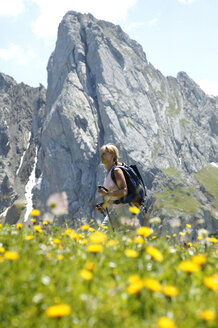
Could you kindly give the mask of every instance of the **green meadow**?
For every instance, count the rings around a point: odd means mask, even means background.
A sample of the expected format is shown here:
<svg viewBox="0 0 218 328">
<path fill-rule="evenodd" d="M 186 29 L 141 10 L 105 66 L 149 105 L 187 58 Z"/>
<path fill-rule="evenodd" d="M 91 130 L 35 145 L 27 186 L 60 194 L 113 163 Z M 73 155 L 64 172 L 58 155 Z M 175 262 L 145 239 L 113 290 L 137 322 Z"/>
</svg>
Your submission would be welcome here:
<svg viewBox="0 0 218 328">
<path fill-rule="evenodd" d="M 0 293 L 0 316 L 1 328 L 23 328 L 78 327 L 82 328 L 95 327 L 106 327 L 191 328 L 218 327 L 218 253 L 217 244 L 218 240 L 214 237 L 208 237 L 206 231 L 200 232 L 195 242 L 188 242 L 184 244 L 180 239 L 180 234 L 171 234 L 165 237 L 155 234 L 155 228 L 142 227 L 132 231 L 114 232 L 108 228 L 99 227 L 94 221 L 87 225 L 83 225 L 73 230 L 66 225 L 58 228 L 50 225 L 46 222 L 34 223 L 32 227 L 26 227 L 20 224 L 14 226 L 2 225 L 0 229 L 0 270 L 1 274 Z"/>
</svg>

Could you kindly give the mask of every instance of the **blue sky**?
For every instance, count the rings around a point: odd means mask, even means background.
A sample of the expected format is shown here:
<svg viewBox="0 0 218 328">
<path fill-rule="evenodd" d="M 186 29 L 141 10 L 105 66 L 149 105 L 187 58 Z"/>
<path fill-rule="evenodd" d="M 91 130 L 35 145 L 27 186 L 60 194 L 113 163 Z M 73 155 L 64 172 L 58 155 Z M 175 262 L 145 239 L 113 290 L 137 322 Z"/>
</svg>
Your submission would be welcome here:
<svg viewBox="0 0 218 328">
<path fill-rule="evenodd" d="M 46 68 L 49 57 L 55 46 L 58 25 L 65 13 L 69 10 L 74 10 L 84 13 L 90 12 L 97 18 L 107 20 L 120 25 L 125 32 L 142 45 L 149 61 L 166 76 L 170 75 L 175 77 L 179 71 L 184 71 L 201 86 L 204 91 L 210 95 L 218 96 L 218 43 L 217 39 L 218 25 L 217 15 L 218 11 L 218 0 L 112 0 L 108 1 L 100 0 L 0 0 L 0 72 L 10 75 L 18 82 L 23 82 L 32 86 L 38 86 L 41 82 L 46 88 L 47 84 L 47 73 Z"/>
</svg>

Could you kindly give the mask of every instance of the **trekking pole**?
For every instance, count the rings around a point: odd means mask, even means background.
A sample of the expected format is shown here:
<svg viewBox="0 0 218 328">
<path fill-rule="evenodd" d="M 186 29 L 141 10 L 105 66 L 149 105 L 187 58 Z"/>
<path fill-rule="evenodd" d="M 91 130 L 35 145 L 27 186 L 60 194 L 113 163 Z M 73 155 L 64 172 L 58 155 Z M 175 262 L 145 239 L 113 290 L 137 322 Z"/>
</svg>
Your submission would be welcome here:
<svg viewBox="0 0 218 328">
<path fill-rule="evenodd" d="M 112 221 L 109 214 L 108 208 L 106 208 L 106 212 L 110 222 L 112 229 L 112 231 L 114 231 L 113 224 L 112 226 Z"/>
<path fill-rule="evenodd" d="M 149 218 L 149 214 L 146 206 L 144 204 L 143 210 L 144 208 L 144 226 L 147 226 L 148 224 Z"/>
</svg>

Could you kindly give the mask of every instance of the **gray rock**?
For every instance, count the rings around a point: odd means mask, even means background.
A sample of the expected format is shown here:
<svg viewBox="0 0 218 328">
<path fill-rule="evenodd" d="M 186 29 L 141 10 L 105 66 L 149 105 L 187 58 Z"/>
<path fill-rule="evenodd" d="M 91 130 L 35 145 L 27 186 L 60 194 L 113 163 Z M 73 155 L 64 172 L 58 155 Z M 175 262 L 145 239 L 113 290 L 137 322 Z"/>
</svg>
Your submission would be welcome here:
<svg viewBox="0 0 218 328">
<path fill-rule="evenodd" d="M 210 200 L 200 188 L 203 184 L 197 180 L 195 174 L 211 162 L 217 163 L 217 116 L 218 98 L 207 96 L 193 80 L 185 72 L 180 72 L 177 77 L 165 77 L 147 61 L 145 53 L 140 45 L 128 37 L 120 27 L 107 22 L 95 19 L 91 14 L 83 15 L 73 11 L 66 14 L 59 26 L 56 47 L 49 60 L 48 67 L 48 85 L 45 116 L 43 110 L 33 115 L 32 130 L 37 139 L 37 153 L 33 145 L 28 154 L 28 163 L 31 163 L 29 173 L 26 166 L 23 181 L 32 172 L 33 166 L 36 180 L 32 189 L 34 206 L 47 210 L 46 201 L 50 194 L 66 191 L 69 202 L 69 219 L 84 217 L 88 218 L 95 217 L 96 187 L 103 179 L 104 171 L 99 159 L 99 148 L 106 143 L 114 143 L 120 149 L 120 160 L 129 163 L 137 163 L 148 189 L 148 198 L 147 203 L 150 207 L 151 215 L 159 215 L 166 221 L 177 214 L 187 220 L 193 220 L 192 205 L 196 210 L 196 216 L 209 220 L 208 211 L 213 213 L 213 220 L 217 219 L 217 211 L 214 207 L 214 194 Z M 182 208 L 176 207 L 172 210 L 169 204 L 173 203 L 171 198 L 166 209 L 159 199 L 167 190 L 172 193 L 168 197 L 184 196 L 193 197 L 193 202 L 190 206 L 190 213 Z M 1 129 L 3 144 L 1 152 L 6 155 L 13 140 L 8 144 L 8 135 L 4 124 Z M 165 169 L 175 168 L 179 179 L 166 173 Z M 4 183 L 10 189 L 6 179 Z M 199 203 L 201 208 L 196 208 Z"/>
<path fill-rule="evenodd" d="M 0 74 L 0 213 L 7 211 L 8 218 L 13 212 L 13 203 L 19 198 L 25 199 L 25 187 L 28 181 L 34 157 L 35 148 L 38 141 L 43 118 L 43 113 L 45 106 L 45 89 L 42 85 L 38 88 L 33 88 L 28 86 L 23 83 L 17 84 L 14 79 L 4 74 Z M 12 217 L 8 222 L 14 222 L 15 218 Z"/>
</svg>

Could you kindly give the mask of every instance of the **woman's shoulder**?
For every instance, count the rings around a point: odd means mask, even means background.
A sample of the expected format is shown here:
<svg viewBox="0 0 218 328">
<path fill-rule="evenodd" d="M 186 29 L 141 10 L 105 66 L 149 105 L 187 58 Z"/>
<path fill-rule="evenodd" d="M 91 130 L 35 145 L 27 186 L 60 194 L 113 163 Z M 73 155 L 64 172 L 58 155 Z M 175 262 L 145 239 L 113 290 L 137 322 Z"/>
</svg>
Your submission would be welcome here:
<svg viewBox="0 0 218 328">
<path fill-rule="evenodd" d="M 113 169 L 115 175 L 120 174 L 122 174 L 122 170 L 119 166 L 115 166 Z"/>
<path fill-rule="evenodd" d="M 114 165 L 112 169 L 117 171 L 122 169 L 119 167 L 123 165 L 124 164 L 119 162 L 115 165 Z"/>
</svg>

